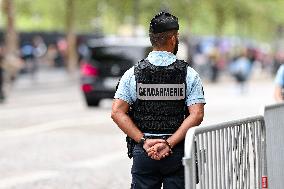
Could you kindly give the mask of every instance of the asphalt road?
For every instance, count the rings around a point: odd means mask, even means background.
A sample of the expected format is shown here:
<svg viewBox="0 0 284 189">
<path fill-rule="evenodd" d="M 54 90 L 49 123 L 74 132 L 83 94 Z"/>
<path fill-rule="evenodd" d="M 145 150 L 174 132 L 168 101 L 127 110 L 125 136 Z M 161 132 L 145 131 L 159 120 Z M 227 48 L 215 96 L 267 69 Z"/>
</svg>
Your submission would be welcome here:
<svg viewBox="0 0 284 189">
<path fill-rule="evenodd" d="M 103 100 L 98 108 L 87 108 L 81 94 L 78 79 L 68 79 L 67 74 L 61 70 L 47 70 L 39 73 L 36 80 L 32 81 L 28 75 L 20 77 L 13 87 L 8 99 L 5 104 L 0 104 L 0 188 L 11 189 L 89 189 L 130 188 L 130 175 L 131 161 L 127 157 L 126 153 L 125 136 L 115 125 L 110 118 L 111 100 Z M 259 77 L 253 77 L 249 84 L 247 93 L 241 95 L 237 92 L 234 82 L 226 79 L 217 84 L 204 83 L 205 96 L 207 103 L 205 109 L 205 116 L 202 126 L 258 115 L 263 105 L 273 103 L 272 93 L 273 87 L 273 82 L 271 78 L 264 76 Z"/>
</svg>

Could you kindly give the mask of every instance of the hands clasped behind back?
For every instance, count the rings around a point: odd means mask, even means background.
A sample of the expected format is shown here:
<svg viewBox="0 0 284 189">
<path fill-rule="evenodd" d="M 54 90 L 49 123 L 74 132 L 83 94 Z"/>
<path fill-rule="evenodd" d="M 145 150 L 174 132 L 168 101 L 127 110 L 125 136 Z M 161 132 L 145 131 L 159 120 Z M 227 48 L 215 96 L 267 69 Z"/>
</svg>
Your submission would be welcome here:
<svg viewBox="0 0 284 189">
<path fill-rule="evenodd" d="M 171 151 L 170 147 L 169 146 L 164 139 L 146 139 L 146 140 L 143 146 L 144 149 L 148 155 L 150 157 L 155 160 L 160 160 L 170 155 Z"/>
</svg>

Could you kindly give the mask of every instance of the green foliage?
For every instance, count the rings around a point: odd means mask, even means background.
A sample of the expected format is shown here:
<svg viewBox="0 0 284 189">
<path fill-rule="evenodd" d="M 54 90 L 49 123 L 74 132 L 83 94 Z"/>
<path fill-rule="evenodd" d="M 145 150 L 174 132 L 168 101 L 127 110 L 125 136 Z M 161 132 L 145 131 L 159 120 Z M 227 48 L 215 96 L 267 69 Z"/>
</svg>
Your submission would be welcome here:
<svg viewBox="0 0 284 189">
<path fill-rule="evenodd" d="M 17 27 L 21 30 L 63 30 L 65 27 L 64 22 L 65 6 L 64 1 L 52 0 L 45 1 L 39 0 L 15 0 L 16 11 L 16 15 Z"/>
<path fill-rule="evenodd" d="M 81 32 L 93 32 L 98 28 L 106 33 L 116 33 L 121 25 L 130 25 L 136 22 L 144 26 L 145 30 L 148 30 L 150 20 L 155 14 L 161 10 L 169 10 L 179 17 L 181 24 L 181 33 L 189 32 L 195 34 L 235 35 L 252 36 L 263 39 L 273 38 L 273 34 L 280 25 L 284 25 L 284 12 L 282 9 L 284 6 L 284 0 L 188 0 L 181 0 L 177 1 L 167 0 L 107 0 L 103 1 L 93 0 L 75 0 L 75 21 L 76 31 Z M 66 0 L 15 0 L 17 17 L 17 27 L 21 30 L 55 30 L 64 31 L 66 24 Z"/>
</svg>

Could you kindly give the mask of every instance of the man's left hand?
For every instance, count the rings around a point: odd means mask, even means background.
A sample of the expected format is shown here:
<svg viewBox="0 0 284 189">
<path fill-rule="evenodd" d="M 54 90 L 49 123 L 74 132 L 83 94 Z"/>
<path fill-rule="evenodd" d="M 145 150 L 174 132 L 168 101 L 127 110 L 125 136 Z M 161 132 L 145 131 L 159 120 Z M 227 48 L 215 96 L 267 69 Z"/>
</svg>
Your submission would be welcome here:
<svg viewBox="0 0 284 189">
<path fill-rule="evenodd" d="M 148 153 L 148 156 L 155 160 L 160 160 L 166 157 L 170 154 L 170 149 L 168 145 L 163 141 L 161 142 L 160 142 L 156 144 L 150 148 L 145 151 Z"/>
</svg>

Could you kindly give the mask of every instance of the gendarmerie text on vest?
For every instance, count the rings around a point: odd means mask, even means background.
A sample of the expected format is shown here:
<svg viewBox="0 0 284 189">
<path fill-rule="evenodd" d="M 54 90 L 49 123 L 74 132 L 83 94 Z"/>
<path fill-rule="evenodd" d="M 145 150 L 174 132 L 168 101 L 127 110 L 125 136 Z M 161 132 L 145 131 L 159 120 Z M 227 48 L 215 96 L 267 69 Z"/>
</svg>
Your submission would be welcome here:
<svg viewBox="0 0 284 189">
<path fill-rule="evenodd" d="M 137 83 L 137 95 L 138 99 L 147 100 L 180 100 L 185 98 L 185 84 L 149 84 Z"/>
</svg>

